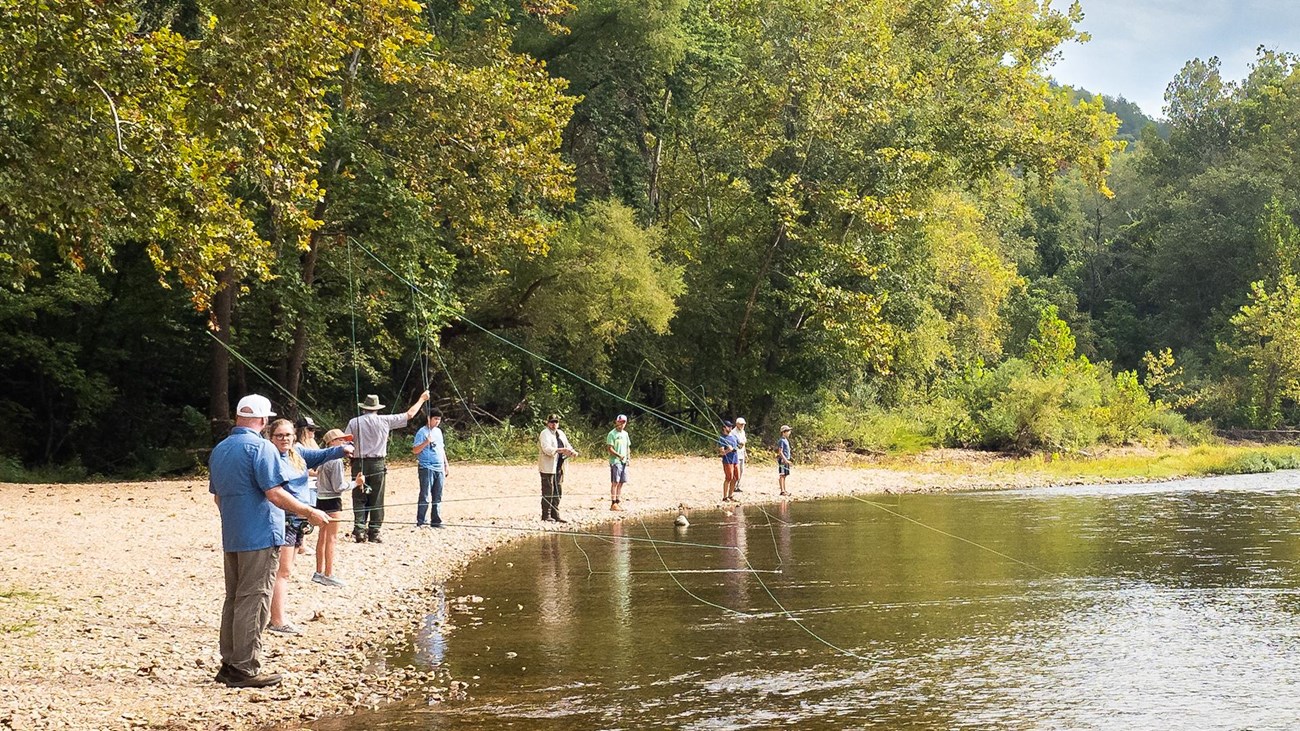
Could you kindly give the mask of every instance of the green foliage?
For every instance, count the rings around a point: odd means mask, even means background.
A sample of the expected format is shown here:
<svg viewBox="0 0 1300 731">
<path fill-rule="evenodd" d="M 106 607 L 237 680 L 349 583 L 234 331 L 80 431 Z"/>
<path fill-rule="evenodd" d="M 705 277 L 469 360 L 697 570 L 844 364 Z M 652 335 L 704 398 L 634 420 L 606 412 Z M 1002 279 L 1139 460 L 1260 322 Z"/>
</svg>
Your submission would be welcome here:
<svg viewBox="0 0 1300 731">
<path fill-rule="evenodd" d="M 822 449 L 840 449 L 867 454 L 913 454 L 938 445 L 928 424 L 916 410 L 888 410 L 873 406 L 861 407 L 833 400 L 826 403 L 820 411 L 795 420 L 793 425 L 799 431 L 799 439 L 806 447 L 814 445 Z"/>
<path fill-rule="evenodd" d="M 1012 357 L 993 370 L 974 369 L 960 382 L 952 384 L 955 396 L 966 407 L 964 417 L 947 416 L 948 427 L 941 433 L 951 444 L 1026 452 L 1036 450 L 1063 452 L 1083 450 L 1099 443 L 1119 445 L 1149 441 L 1159 434 L 1178 439 L 1200 440 L 1200 436 L 1164 404 L 1153 402 L 1133 371 L 1125 371 L 1113 376 L 1107 364 L 1095 365 L 1081 357 L 1046 371 L 1025 360 Z"/>
<path fill-rule="evenodd" d="M 348 414 L 364 392 L 404 406 L 427 381 L 454 418 L 481 413 L 508 444 L 556 410 L 587 437 L 582 418 L 614 408 L 605 388 L 703 419 L 744 410 L 758 428 L 781 415 L 809 419 L 808 445 L 838 439 L 869 451 L 912 450 L 948 437 L 941 426 L 983 443 L 994 404 L 1010 424 L 1040 396 L 1074 419 L 1076 401 L 1115 406 L 1098 439 L 1135 439 L 1139 393 L 1080 373 L 1096 339 L 1084 307 L 1104 300 L 1102 237 L 1070 230 L 1077 217 L 1109 211 L 1107 182 L 1117 121 L 1098 99 L 1075 99 L 1044 76 L 1060 44 L 1078 38 L 1079 11 L 1029 3 L 767 0 L 686 0 L 501 3 L 281 0 L 265 4 L 61 0 L 37 4 L 0 0 L 0 325 L 0 372 L 22 385 L 0 405 L 21 436 L 0 448 L 26 465 L 64 463 L 117 474 L 181 469 L 205 442 L 197 408 L 205 403 L 215 431 L 240 392 L 271 393 L 283 413 Z M 1037 371 L 976 410 L 949 392 L 950 373 L 992 369 L 1027 343 Z M 1035 417 L 1042 434 L 1009 445 L 1087 441 Z M 1249 160 L 1250 180 L 1231 189 L 1254 195 L 1277 177 Z M 109 424 L 128 436 L 126 449 L 92 438 Z M 1260 95 L 1241 120 L 1282 115 Z M 204 335 L 204 321 L 240 355 L 234 360 Z M 1201 74 L 1185 82 L 1188 100 L 1201 99 Z M 1072 202 L 1027 214 L 1035 199 Z M 646 426 L 647 444 L 677 438 Z M 479 328 L 527 348 L 512 349 Z"/>
<path fill-rule="evenodd" d="M 1294 267 L 1300 254 L 1300 232 L 1275 199 L 1264 213 L 1263 237 L 1271 254 L 1266 260 L 1265 278 L 1251 284 L 1249 299 L 1230 320 L 1235 329 L 1231 342 L 1220 347 L 1242 366 L 1249 398 L 1245 411 L 1245 420 L 1248 425 L 1259 428 L 1275 428 L 1283 422 L 1282 405 L 1284 399 L 1300 399 L 1300 333 L 1295 325 L 1300 321 L 1300 287 Z"/>
<path fill-rule="evenodd" d="M 1060 319 L 1055 305 L 1040 310 L 1036 335 L 1029 339 L 1026 349 L 1026 359 L 1038 373 L 1043 374 L 1059 371 L 1067 366 L 1075 351 L 1075 340 L 1068 325 Z"/>
<path fill-rule="evenodd" d="M 1273 455 L 1258 453 L 1247 453 L 1231 461 L 1221 468 L 1221 474 L 1248 474 L 1267 473 L 1282 470 L 1300 469 L 1300 457 L 1293 455 Z"/>
</svg>

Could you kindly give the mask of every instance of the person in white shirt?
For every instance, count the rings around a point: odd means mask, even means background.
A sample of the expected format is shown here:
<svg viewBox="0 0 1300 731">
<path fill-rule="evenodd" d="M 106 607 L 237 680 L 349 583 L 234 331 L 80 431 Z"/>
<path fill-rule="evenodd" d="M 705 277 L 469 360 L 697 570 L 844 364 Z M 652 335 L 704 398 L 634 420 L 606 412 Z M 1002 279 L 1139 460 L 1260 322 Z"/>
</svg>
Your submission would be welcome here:
<svg viewBox="0 0 1300 731">
<path fill-rule="evenodd" d="M 743 478 L 746 465 L 746 445 L 747 441 L 746 426 L 746 421 L 742 416 L 735 419 L 735 427 L 732 433 L 736 438 L 738 444 L 737 453 L 737 476 L 733 492 L 742 492 L 740 483 Z"/>
<path fill-rule="evenodd" d="M 405 413 L 383 415 L 376 412 L 385 408 L 376 395 L 369 395 L 357 406 L 366 413 L 349 421 L 345 433 L 353 436 L 356 451 L 352 463 L 352 476 L 363 474 L 364 486 L 353 490 L 354 540 L 359 543 L 365 542 L 382 543 L 379 535 L 384 519 L 384 496 L 388 435 L 391 430 L 404 428 L 431 395 L 426 389 Z"/>
<path fill-rule="evenodd" d="M 538 463 L 541 481 L 541 498 L 542 520 L 567 523 L 558 513 L 558 509 L 562 493 L 564 459 L 577 456 L 577 451 L 572 448 L 563 431 L 559 429 L 559 415 L 551 414 L 547 420 L 547 425 L 539 435 L 539 458 Z"/>
</svg>

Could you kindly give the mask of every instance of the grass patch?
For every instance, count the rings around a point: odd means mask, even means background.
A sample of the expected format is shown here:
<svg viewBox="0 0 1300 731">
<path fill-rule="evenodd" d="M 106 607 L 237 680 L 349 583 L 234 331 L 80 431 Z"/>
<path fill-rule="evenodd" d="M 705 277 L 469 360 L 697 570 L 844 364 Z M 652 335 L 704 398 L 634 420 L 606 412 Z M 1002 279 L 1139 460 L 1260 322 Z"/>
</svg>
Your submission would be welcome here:
<svg viewBox="0 0 1300 731">
<path fill-rule="evenodd" d="M 39 593 L 24 589 L 10 588 L 0 589 L 0 601 L 11 602 L 18 605 L 17 609 L 29 609 L 35 605 L 44 603 L 44 599 Z M 28 634 L 35 628 L 37 623 L 35 619 L 24 619 L 16 621 L 0 622 L 0 636 L 15 634 Z"/>
<path fill-rule="evenodd" d="M 1039 454 L 1026 457 L 994 460 L 989 462 L 945 462 L 927 466 L 939 472 L 983 476 L 993 479 L 1018 475 L 1040 476 L 1052 481 L 1095 480 L 1099 481 L 1154 480 L 1214 475 L 1266 473 L 1282 469 L 1300 468 L 1300 446 L 1283 446 L 1200 445 L 1195 447 L 1171 448 L 1150 452 L 1107 454 L 1095 456 Z"/>
<path fill-rule="evenodd" d="M 0 456 L 0 482 L 5 483 L 30 484 L 55 484 L 83 482 L 88 479 L 87 471 L 79 464 L 57 465 L 29 468 L 22 465 L 15 457 Z"/>
<path fill-rule="evenodd" d="M 9 600 L 25 600 L 32 603 L 36 603 L 40 598 L 40 594 L 28 590 L 18 589 L 4 589 L 0 591 L 0 599 Z"/>
</svg>

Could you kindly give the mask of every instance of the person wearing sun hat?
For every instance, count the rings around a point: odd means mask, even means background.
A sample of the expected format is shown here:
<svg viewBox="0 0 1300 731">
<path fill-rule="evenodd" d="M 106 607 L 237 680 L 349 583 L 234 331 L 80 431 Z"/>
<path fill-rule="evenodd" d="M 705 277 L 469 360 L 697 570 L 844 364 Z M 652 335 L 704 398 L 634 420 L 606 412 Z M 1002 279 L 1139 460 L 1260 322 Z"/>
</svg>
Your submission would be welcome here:
<svg viewBox="0 0 1300 731">
<path fill-rule="evenodd" d="M 541 500 L 542 520 L 567 523 L 558 513 L 559 504 L 562 496 L 563 464 L 566 458 L 577 456 L 577 451 L 572 448 L 565 434 L 559 427 L 560 417 L 556 414 L 550 414 L 547 419 L 546 427 L 539 433 L 539 457 L 538 462 L 541 484 Z"/>
<path fill-rule="evenodd" d="M 621 491 L 627 480 L 627 471 L 630 458 L 630 436 L 626 430 L 628 419 L 626 415 L 620 414 L 615 419 L 614 427 L 606 436 L 606 448 L 609 455 L 609 460 L 611 480 L 610 492 L 611 496 L 611 511 L 621 511 Z"/>
<path fill-rule="evenodd" d="M 349 421 L 345 433 L 353 436 L 356 452 L 352 464 L 352 476 L 362 475 L 364 485 L 353 490 L 354 540 L 359 543 L 365 542 L 382 543 L 380 532 L 384 519 L 384 495 L 388 439 L 390 430 L 404 428 L 430 397 L 430 392 L 426 389 L 405 413 L 384 415 L 377 412 L 387 407 L 381 404 L 377 395 L 371 394 L 357 406 L 365 413 Z"/>
<path fill-rule="evenodd" d="M 209 489 L 220 513 L 224 562 L 225 593 L 220 624 L 220 652 L 222 664 L 214 680 L 229 687 L 264 687 L 281 683 L 281 675 L 261 672 L 260 656 L 263 632 L 269 623 L 272 590 L 281 545 L 285 540 L 285 511 L 292 512 L 318 527 L 328 524 L 330 516 L 297 500 L 287 489 L 289 478 L 278 450 L 260 434 L 274 414 L 269 399 L 255 394 L 243 397 L 236 407 L 235 425 L 228 436 L 214 448 L 209 458 Z"/>
<path fill-rule="evenodd" d="M 359 474 L 350 485 L 346 480 L 342 460 L 331 460 L 320 467 L 318 475 L 317 507 L 327 513 L 332 519 L 331 523 L 318 532 L 318 541 L 316 549 L 316 569 L 311 581 L 329 587 L 341 587 L 346 584 L 335 576 L 334 563 L 340 520 L 343 508 L 343 494 L 349 486 L 358 487 L 364 482 Z M 350 443 L 353 438 L 338 429 L 332 429 L 324 433 L 323 440 L 326 447 L 334 447 Z"/>
<path fill-rule="evenodd" d="M 746 421 L 744 417 L 737 417 L 734 422 L 734 428 L 732 434 L 735 438 L 738 446 L 736 454 L 737 460 L 737 467 L 735 485 L 733 492 L 738 493 L 742 492 L 741 483 L 745 471 L 747 455 L 746 448 L 747 444 Z"/>
</svg>

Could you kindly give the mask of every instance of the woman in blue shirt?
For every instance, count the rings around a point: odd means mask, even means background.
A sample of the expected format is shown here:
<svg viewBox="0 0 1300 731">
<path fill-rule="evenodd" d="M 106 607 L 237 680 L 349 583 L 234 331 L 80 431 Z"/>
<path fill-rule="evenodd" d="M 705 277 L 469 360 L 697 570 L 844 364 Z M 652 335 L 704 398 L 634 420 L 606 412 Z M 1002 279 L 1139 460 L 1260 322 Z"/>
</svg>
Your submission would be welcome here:
<svg viewBox="0 0 1300 731">
<path fill-rule="evenodd" d="M 342 445 L 325 449 L 310 449 L 296 443 L 294 422 L 281 418 L 268 426 L 268 435 L 280 454 L 282 471 L 287 478 L 286 489 L 299 501 L 306 502 L 310 500 L 309 471 L 333 459 L 342 459 L 347 453 Z M 288 582 L 298 547 L 302 545 L 307 523 L 297 516 L 286 516 L 285 543 L 281 547 L 270 607 L 270 622 L 269 631 L 281 634 L 298 635 L 302 632 L 284 619 L 284 613 Z"/>
<path fill-rule="evenodd" d="M 717 441 L 718 452 L 721 457 L 724 474 L 723 493 L 723 502 L 735 502 L 733 494 L 739 481 L 739 444 L 735 436 L 732 432 L 735 426 L 732 421 L 723 421 L 722 426 L 722 434 Z"/>
</svg>

